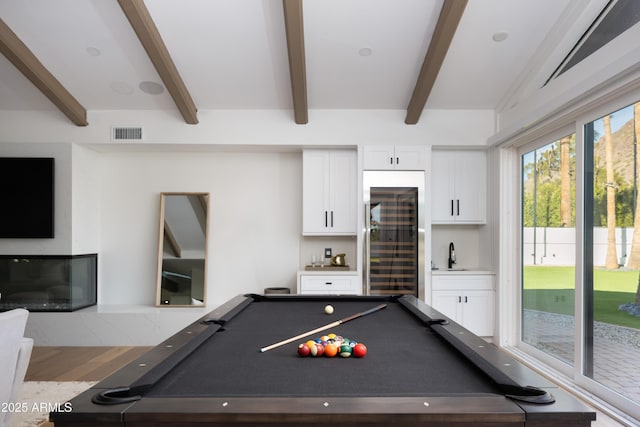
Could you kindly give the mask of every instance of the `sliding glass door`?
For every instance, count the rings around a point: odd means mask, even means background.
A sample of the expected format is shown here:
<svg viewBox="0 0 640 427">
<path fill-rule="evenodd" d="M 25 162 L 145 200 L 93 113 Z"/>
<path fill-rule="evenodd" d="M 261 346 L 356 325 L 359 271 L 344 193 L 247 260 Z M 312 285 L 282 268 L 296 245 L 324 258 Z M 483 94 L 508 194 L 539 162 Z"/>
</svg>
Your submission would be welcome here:
<svg viewBox="0 0 640 427">
<path fill-rule="evenodd" d="M 522 341 L 568 364 L 574 364 L 574 336 L 575 318 L 574 314 L 575 284 L 575 134 L 571 134 L 525 152 L 521 157 L 522 189 L 522 299 L 521 326 Z"/>
<path fill-rule="evenodd" d="M 640 131 L 640 102 L 610 113 L 586 124 L 584 128 L 585 161 L 584 294 L 584 331 L 583 335 L 584 355 L 582 374 L 623 397 L 640 403 L 640 363 L 640 247 L 640 226 L 639 193 L 640 159 L 636 140 Z"/>
<path fill-rule="evenodd" d="M 576 382 L 595 394 L 636 417 L 640 416 L 640 294 L 640 150 L 637 145 L 640 132 L 640 101 L 577 124 L 578 132 L 542 140 L 520 149 L 521 199 L 521 281 L 520 342 L 522 347 L 561 371 L 570 374 Z"/>
</svg>

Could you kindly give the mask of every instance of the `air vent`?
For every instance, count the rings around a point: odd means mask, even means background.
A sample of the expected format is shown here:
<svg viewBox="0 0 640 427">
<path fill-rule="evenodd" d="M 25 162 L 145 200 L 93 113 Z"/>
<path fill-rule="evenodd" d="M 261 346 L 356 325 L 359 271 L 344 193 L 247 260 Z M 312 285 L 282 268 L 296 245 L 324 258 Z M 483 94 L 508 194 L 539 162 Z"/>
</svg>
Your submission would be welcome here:
<svg viewBox="0 0 640 427">
<path fill-rule="evenodd" d="M 143 140 L 142 129 L 141 127 L 112 127 L 111 139 L 114 141 L 139 141 Z"/>
</svg>

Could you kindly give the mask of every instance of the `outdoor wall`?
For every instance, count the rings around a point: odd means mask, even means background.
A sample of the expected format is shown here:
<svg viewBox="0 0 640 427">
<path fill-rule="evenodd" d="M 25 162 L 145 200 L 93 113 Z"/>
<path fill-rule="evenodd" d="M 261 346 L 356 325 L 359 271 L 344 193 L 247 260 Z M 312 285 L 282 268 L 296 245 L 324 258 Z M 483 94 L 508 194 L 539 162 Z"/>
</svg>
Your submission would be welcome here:
<svg viewBox="0 0 640 427">
<path fill-rule="evenodd" d="M 553 228 L 537 227 L 534 232 L 534 228 L 525 228 L 523 234 L 523 265 L 576 266 L 575 253 L 575 228 Z M 633 235 L 633 228 L 616 228 L 616 247 L 618 260 L 620 265 L 625 265 L 630 252 Z M 604 266 L 606 257 L 608 232 L 606 228 L 594 228 L 594 266 Z"/>
</svg>

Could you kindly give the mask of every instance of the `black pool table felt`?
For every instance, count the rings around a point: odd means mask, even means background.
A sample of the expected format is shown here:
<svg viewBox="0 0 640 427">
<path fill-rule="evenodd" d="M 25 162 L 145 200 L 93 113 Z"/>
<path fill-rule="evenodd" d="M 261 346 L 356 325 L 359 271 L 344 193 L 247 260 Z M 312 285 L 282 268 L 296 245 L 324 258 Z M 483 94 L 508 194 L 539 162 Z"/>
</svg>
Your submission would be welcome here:
<svg viewBox="0 0 640 427">
<path fill-rule="evenodd" d="M 454 394 L 501 393 L 494 383 L 439 337 L 397 304 L 391 304 L 382 310 L 310 337 L 315 338 L 332 332 L 367 345 L 368 352 L 364 358 L 320 357 L 301 357 L 297 355 L 297 346 L 307 338 L 261 353 L 257 350 L 261 347 L 318 327 L 362 310 L 364 305 L 350 302 L 334 302 L 334 315 L 323 314 L 324 303 L 317 301 L 304 301 L 293 305 L 285 302 L 253 303 L 215 334 L 153 388 L 148 395 L 165 397 L 230 396 L 386 396 L 401 395 L 406 396 Z"/>
</svg>

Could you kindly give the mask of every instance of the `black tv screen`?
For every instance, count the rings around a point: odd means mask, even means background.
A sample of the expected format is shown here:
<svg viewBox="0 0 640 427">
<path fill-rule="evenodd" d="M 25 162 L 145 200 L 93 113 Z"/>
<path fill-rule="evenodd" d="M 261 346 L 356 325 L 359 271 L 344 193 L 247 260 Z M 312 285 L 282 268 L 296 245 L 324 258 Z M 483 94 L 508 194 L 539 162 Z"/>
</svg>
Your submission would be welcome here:
<svg viewBox="0 0 640 427">
<path fill-rule="evenodd" d="M 0 238 L 54 238 L 54 159 L 37 157 L 29 158 L 7 157 L 0 157 Z"/>
</svg>

